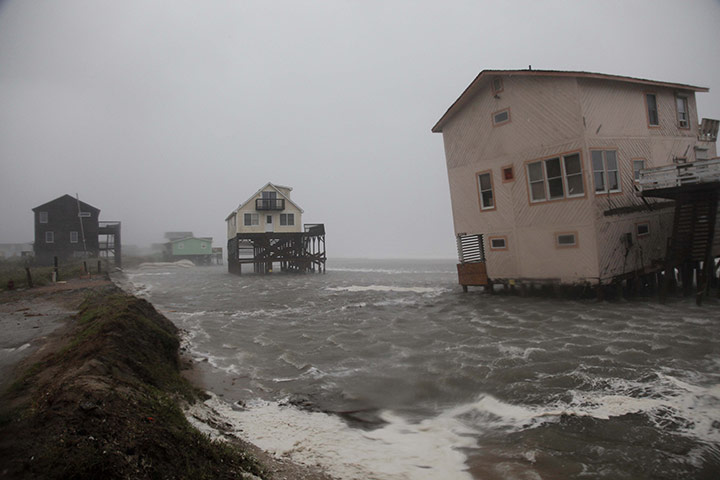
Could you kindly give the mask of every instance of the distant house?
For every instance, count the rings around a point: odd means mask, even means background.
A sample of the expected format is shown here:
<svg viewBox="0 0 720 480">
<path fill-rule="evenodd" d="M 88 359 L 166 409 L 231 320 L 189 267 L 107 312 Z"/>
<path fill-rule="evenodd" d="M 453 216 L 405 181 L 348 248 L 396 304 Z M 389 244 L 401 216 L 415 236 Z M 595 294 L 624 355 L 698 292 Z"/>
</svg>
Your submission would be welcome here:
<svg viewBox="0 0 720 480">
<path fill-rule="evenodd" d="M 189 260 L 198 265 L 209 265 L 213 258 L 212 237 L 196 237 L 190 236 L 190 237 L 174 239 L 165 244 L 165 259 L 168 261 Z"/>
<path fill-rule="evenodd" d="M 243 264 L 253 264 L 255 273 L 269 273 L 273 271 L 273 264 L 279 264 L 281 270 L 300 272 L 315 271 L 324 272 L 326 259 L 324 224 L 302 224 L 303 210 L 290 197 L 291 187 L 278 185 L 268 182 L 241 204 L 226 217 L 228 268 L 231 273 L 241 274 Z"/>
<path fill-rule="evenodd" d="M 33 250 L 33 243 L 5 243 L 0 245 L 0 258 L 4 258 L 25 257 L 32 256 Z"/>
<path fill-rule="evenodd" d="M 656 271 L 663 266 L 668 238 L 672 236 L 675 202 L 637 195 L 642 174 L 656 167 L 711 161 L 716 156 L 717 120 L 705 119 L 698 125 L 695 93 L 709 91 L 703 87 L 595 73 L 526 70 L 482 71 L 431 129 L 443 135 L 455 233 L 458 243 L 460 283 L 464 286 L 503 282 L 607 283 L 626 276 Z"/>
<path fill-rule="evenodd" d="M 40 264 L 52 264 L 55 256 L 60 260 L 66 260 L 73 257 L 80 258 L 88 256 L 95 257 L 99 256 L 99 234 L 100 230 L 99 221 L 99 209 L 67 194 L 32 209 L 34 213 L 34 226 L 35 234 L 34 249 L 36 261 Z"/>
<path fill-rule="evenodd" d="M 242 203 L 226 217 L 228 239 L 232 238 L 239 233 L 279 233 L 302 232 L 302 218 L 303 210 L 290 199 L 291 187 L 276 185 L 268 183 Z"/>
</svg>

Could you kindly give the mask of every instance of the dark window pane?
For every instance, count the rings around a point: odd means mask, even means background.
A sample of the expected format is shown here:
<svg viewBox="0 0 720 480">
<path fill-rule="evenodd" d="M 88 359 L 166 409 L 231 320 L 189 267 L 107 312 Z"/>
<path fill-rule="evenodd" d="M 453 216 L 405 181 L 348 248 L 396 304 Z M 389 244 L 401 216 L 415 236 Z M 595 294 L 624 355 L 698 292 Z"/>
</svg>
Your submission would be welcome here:
<svg viewBox="0 0 720 480">
<path fill-rule="evenodd" d="M 493 197 L 491 189 L 490 191 L 482 192 L 482 207 L 485 208 L 491 208 L 493 205 Z"/>
<path fill-rule="evenodd" d="M 558 235 L 557 240 L 559 245 L 575 245 L 576 242 L 574 234 L 561 234 L 563 235 Z"/>
<path fill-rule="evenodd" d="M 557 178 L 548 180 L 548 184 L 550 195 L 550 199 L 562 198 L 564 195 L 563 183 L 562 178 Z"/>
<path fill-rule="evenodd" d="M 611 190 L 619 190 L 618 176 L 617 171 L 609 171 L 608 174 L 608 189 Z"/>
<path fill-rule="evenodd" d="M 560 162 L 559 158 L 554 158 L 545 161 L 547 172 L 548 178 L 561 177 L 561 171 Z"/>
<path fill-rule="evenodd" d="M 496 114 L 495 113 L 494 119 L 494 123 L 499 124 L 497 123 L 502 123 L 508 121 L 509 117 L 509 112 L 507 111 L 503 111 Z"/>
<path fill-rule="evenodd" d="M 616 153 L 614 150 L 609 150 L 605 152 L 606 158 L 606 166 L 608 171 L 615 170 L 617 170 L 617 166 Z"/>
<path fill-rule="evenodd" d="M 596 192 L 600 192 L 605 190 L 604 172 L 600 171 L 595 171 L 593 177 L 594 178 L 595 190 Z"/>
<path fill-rule="evenodd" d="M 489 190 L 491 189 L 491 185 L 490 174 L 482 174 L 477 178 L 479 178 L 480 186 L 481 191 Z"/>
<path fill-rule="evenodd" d="M 564 157 L 565 170 L 566 175 L 570 175 L 578 173 L 581 173 L 581 165 L 580 158 L 579 154 L 575 154 Z"/>
<path fill-rule="evenodd" d="M 584 195 L 584 190 L 582 178 L 582 175 L 578 174 L 577 175 L 567 176 L 568 196 L 580 195 Z"/>
<path fill-rule="evenodd" d="M 603 152 L 601 151 L 592 151 L 592 160 L 593 170 L 596 171 L 603 171 L 604 169 L 603 158 Z"/>
</svg>

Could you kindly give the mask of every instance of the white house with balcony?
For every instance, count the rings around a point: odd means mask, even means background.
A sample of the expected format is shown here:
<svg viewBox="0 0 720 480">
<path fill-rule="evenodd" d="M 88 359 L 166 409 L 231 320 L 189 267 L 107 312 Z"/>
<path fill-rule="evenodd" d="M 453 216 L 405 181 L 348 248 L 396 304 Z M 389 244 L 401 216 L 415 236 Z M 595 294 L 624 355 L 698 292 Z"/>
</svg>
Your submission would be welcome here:
<svg viewBox="0 0 720 480">
<path fill-rule="evenodd" d="M 228 239 L 234 238 L 237 234 L 256 233 L 290 233 L 303 231 L 302 222 L 303 209 L 291 200 L 290 193 L 293 188 L 274 184 L 269 182 L 242 203 L 226 217 Z"/>
</svg>

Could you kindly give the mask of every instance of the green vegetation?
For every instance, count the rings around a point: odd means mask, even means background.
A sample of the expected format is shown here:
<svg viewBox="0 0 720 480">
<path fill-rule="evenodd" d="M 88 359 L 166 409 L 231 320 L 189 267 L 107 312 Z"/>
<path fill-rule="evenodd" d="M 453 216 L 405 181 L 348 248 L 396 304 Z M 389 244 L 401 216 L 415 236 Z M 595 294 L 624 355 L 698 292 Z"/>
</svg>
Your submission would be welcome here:
<svg viewBox="0 0 720 480">
<path fill-rule="evenodd" d="M 194 401 L 199 393 L 180 374 L 178 329 L 146 301 L 126 294 L 113 287 L 106 287 L 89 296 L 81 305 L 77 320 L 61 345 L 39 361 L 32 364 L 3 395 L 0 411 L 0 469 L 8 478 L 67 479 L 101 478 L 110 479 L 239 479 L 247 472 L 266 479 L 267 474 L 254 458 L 234 444 L 214 441 L 190 426 L 179 405 L 185 401 Z"/>
</svg>

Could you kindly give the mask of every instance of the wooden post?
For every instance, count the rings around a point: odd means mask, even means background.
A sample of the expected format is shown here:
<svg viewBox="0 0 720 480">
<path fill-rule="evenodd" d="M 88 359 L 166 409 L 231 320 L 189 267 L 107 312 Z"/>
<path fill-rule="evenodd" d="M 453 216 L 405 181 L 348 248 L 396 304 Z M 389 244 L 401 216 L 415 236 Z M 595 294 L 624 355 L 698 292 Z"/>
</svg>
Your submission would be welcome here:
<svg viewBox="0 0 720 480">
<path fill-rule="evenodd" d="M 56 282 L 59 281 L 59 275 L 58 262 L 58 258 L 56 255 L 54 258 L 54 267 L 53 271 L 55 275 L 55 280 Z"/>
<path fill-rule="evenodd" d="M 102 265 L 101 260 L 98 260 L 97 264 L 97 268 L 98 274 L 100 274 L 102 269 L 101 266 Z"/>
<path fill-rule="evenodd" d="M 29 267 L 25 267 L 27 282 L 28 288 L 32 288 L 34 287 L 31 275 L 30 269 Z"/>
<path fill-rule="evenodd" d="M 87 263 L 87 261 L 83 261 L 84 269 L 84 273 L 87 274 L 89 273 Z"/>
</svg>

